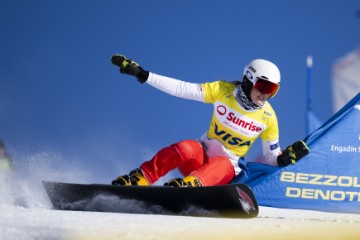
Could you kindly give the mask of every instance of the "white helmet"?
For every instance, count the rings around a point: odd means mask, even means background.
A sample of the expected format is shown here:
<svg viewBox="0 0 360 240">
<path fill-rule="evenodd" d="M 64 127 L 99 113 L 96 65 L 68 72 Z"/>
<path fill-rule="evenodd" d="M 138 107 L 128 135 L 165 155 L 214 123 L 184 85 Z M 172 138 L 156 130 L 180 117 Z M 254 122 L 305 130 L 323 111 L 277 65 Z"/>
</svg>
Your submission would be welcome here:
<svg viewBox="0 0 360 240">
<path fill-rule="evenodd" d="M 262 59 L 255 59 L 245 66 L 243 76 L 243 89 L 249 94 L 253 86 L 260 92 L 264 94 L 269 94 L 269 97 L 273 97 L 278 92 L 280 85 L 280 72 L 276 65 L 269 61 Z M 250 84 L 246 81 L 248 80 L 252 83 Z"/>
</svg>

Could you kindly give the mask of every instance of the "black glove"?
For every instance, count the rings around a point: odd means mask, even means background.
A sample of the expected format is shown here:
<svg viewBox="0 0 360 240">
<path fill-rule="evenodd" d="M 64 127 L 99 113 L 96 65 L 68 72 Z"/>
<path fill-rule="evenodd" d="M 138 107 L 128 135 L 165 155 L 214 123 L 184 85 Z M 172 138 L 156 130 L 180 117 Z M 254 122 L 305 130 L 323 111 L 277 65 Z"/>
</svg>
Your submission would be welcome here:
<svg viewBox="0 0 360 240">
<path fill-rule="evenodd" d="M 140 83 L 144 83 L 148 80 L 149 72 L 145 70 L 138 64 L 132 60 L 128 59 L 124 56 L 122 55 L 116 54 L 112 56 L 111 61 L 116 66 L 120 67 L 120 72 L 126 74 L 132 75 L 135 76 Z"/>
<path fill-rule="evenodd" d="M 292 164 L 293 164 L 298 161 L 309 153 L 310 151 L 307 145 L 302 141 L 296 141 L 296 142 L 286 148 L 282 153 L 282 154 L 277 157 L 277 161 L 278 165 L 282 167 L 285 166 Z"/>
</svg>

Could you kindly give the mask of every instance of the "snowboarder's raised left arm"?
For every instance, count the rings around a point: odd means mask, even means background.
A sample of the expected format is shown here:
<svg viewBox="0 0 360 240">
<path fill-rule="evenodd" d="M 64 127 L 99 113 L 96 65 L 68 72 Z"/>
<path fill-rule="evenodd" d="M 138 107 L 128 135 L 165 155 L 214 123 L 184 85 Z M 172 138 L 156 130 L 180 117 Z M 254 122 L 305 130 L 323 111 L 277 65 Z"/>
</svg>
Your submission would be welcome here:
<svg viewBox="0 0 360 240">
<path fill-rule="evenodd" d="M 120 68 L 120 73 L 128 74 L 136 77 L 139 82 L 143 84 L 145 82 L 154 87 L 162 91 L 174 96 L 204 102 L 204 94 L 201 88 L 200 84 L 192 83 L 187 82 L 159 75 L 145 70 L 138 64 L 132 60 L 126 58 L 125 56 L 116 54 L 112 56 L 111 61 L 112 63 Z"/>
</svg>

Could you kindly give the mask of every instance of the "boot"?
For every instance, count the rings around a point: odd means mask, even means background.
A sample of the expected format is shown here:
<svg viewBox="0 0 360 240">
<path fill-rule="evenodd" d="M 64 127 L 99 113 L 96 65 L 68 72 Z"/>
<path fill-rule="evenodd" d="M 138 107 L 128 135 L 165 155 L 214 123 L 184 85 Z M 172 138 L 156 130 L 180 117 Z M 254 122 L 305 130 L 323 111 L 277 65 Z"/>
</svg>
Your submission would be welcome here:
<svg viewBox="0 0 360 240">
<path fill-rule="evenodd" d="M 173 187 L 201 187 L 202 185 L 200 181 L 195 177 L 191 175 L 190 175 L 183 178 L 178 178 L 169 180 L 168 182 L 164 184 L 164 186 Z"/>
<path fill-rule="evenodd" d="M 113 180 L 111 184 L 114 185 L 130 186 L 132 185 L 130 181 L 130 176 L 128 175 L 121 175 L 123 176 L 119 176 L 114 180 Z"/>
<path fill-rule="evenodd" d="M 127 175 L 123 175 L 118 177 L 114 180 L 112 181 L 112 185 L 116 185 L 131 186 L 135 185 L 142 186 L 149 186 L 150 184 L 148 180 L 145 177 L 140 168 L 136 168 L 138 169 L 133 170 Z"/>
</svg>

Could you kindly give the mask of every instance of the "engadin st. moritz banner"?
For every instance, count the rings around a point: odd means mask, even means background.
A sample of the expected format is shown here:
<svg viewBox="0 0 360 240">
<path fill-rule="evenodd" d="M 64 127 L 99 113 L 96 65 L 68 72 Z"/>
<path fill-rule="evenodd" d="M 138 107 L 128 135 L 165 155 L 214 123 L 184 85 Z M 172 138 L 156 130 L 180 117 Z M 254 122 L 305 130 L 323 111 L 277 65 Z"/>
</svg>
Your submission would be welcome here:
<svg viewBox="0 0 360 240">
<path fill-rule="evenodd" d="M 258 163 L 248 163 L 248 167 L 249 177 L 237 179 L 236 182 L 243 182 L 247 184 L 252 188 L 257 199 L 260 205 L 284 208 L 291 208 L 308 209 L 332 212 L 360 213 L 360 94 L 358 94 L 322 126 L 305 139 L 311 151 L 309 155 L 305 157 L 295 164 L 283 168 L 270 166 Z"/>
</svg>

